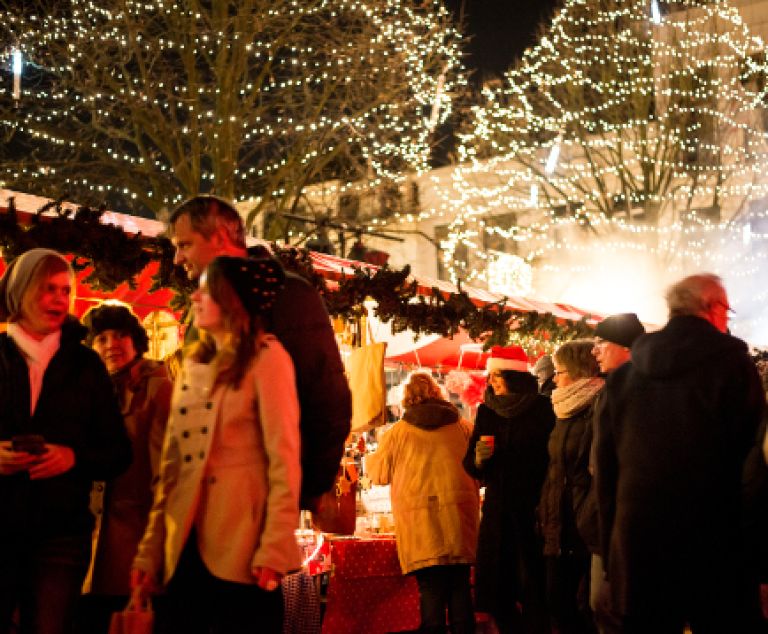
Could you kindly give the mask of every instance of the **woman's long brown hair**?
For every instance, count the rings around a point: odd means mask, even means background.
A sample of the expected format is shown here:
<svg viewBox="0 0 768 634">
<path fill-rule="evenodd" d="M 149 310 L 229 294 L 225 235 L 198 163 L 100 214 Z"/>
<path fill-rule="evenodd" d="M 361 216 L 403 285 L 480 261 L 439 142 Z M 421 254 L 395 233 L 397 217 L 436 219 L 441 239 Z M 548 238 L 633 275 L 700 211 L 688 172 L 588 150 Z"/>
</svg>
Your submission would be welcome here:
<svg viewBox="0 0 768 634">
<path fill-rule="evenodd" d="M 226 383 L 238 388 L 255 353 L 257 345 L 263 334 L 263 323 L 259 315 L 251 315 L 247 312 L 234 289 L 215 261 L 206 268 L 206 289 L 216 304 L 220 307 L 225 330 L 227 334 L 223 348 L 218 351 L 213 337 L 201 329 L 200 340 L 191 348 L 189 356 L 196 361 L 203 363 L 217 363 L 217 383 Z"/>
</svg>

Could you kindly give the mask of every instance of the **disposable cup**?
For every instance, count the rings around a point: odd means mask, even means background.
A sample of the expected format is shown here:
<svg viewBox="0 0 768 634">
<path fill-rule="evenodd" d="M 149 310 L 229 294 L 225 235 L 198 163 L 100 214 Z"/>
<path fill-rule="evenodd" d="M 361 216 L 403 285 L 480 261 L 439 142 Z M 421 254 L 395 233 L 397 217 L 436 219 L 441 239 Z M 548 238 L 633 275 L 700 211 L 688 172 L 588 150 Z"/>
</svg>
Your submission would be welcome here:
<svg viewBox="0 0 768 634">
<path fill-rule="evenodd" d="M 495 444 L 495 436 L 491 435 L 481 435 L 480 437 L 480 441 L 484 443 L 490 447 L 492 449 L 494 448 Z"/>
</svg>

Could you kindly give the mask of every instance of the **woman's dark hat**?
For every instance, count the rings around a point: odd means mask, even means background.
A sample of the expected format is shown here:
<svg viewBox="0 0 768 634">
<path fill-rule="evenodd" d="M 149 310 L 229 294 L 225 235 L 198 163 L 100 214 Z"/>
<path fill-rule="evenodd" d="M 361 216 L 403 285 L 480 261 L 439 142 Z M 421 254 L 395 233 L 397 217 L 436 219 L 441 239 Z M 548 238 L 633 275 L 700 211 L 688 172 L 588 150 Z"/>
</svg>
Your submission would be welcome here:
<svg viewBox="0 0 768 634">
<path fill-rule="evenodd" d="M 282 267 L 277 261 L 270 259 L 250 259 L 228 256 L 219 256 L 213 261 L 213 265 L 219 268 L 221 272 L 229 282 L 248 312 L 252 314 L 263 314 L 272 308 L 279 293 L 285 285 L 285 273 Z"/>
<path fill-rule="evenodd" d="M 99 334 L 107 330 L 114 330 L 126 333 L 130 336 L 137 354 L 141 356 L 149 350 L 149 339 L 146 331 L 136 315 L 126 306 L 107 303 L 103 303 L 88 310 L 82 317 L 82 324 L 89 330 L 85 340 L 89 347 L 93 345 L 94 338 Z"/>
</svg>

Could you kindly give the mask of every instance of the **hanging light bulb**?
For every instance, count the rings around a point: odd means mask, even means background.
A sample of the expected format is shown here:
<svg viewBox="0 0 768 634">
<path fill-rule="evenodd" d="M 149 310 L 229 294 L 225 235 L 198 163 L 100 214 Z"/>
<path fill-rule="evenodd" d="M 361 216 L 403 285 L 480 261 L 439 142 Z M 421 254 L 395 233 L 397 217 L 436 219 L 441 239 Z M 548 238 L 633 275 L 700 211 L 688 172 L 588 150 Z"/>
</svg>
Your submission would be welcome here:
<svg viewBox="0 0 768 634">
<path fill-rule="evenodd" d="M 539 189 L 538 185 L 534 183 L 530 188 L 529 206 L 535 209 L 538 205 L 538 201 Z"/>
<path fill-rule="evenodd" d="M 742 241 L 744 246 L 749 246 L 752 241 L 752 236 L 751 223 L 747 222 L 742 229 Z"/>
<path fill-rule="evenodd" d="M 660 25 L 662 21 L 661 11 L 657 0 L 651 0 L 651 16 L 652 22 L 656 25 Z"/>
<path fill-rule="evenodd" d="M 551 149 L 545 165 L 545 170 L 546 174 L 550 175 L 554 173 L 560 153 L 562 140 L 562 136 L 559 136 L 554 144 Z"/>
<path fill-rule="evenodd" d="M 12 52 L 13 89 L 13 96 L 14 100 L 20 99 L 21 93 L 21 76 L 23 63 L 21 50 L 14 48 Z"/>
<path fill-rule="evenodd" d="M 428 129 L 433 130 L 438 123 L 446 74 L 445 68 L 440 74 L 437 81 L 436 91 L 435 96 L 431 110 L 430 118 L 428 124 Z"/>
</svg>

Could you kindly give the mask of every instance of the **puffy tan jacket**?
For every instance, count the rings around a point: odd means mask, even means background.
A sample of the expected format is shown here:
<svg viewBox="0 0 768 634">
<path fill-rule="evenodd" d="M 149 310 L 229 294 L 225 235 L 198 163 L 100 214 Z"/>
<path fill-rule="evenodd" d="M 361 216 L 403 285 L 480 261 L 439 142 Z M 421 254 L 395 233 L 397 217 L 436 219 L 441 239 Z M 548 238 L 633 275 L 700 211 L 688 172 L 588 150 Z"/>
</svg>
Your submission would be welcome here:
<svg viewBox="0 0 768 634">
<path fill-rule="evenodd" d="M 434 565 L 475 563 L 479 518 L 479 498 L 477 482 L 464 471 L 462 461 L 472 429 L 470 423 L 464 420 L 434 428 L 417 427 L 402 419 L 382 435 L 377 452 L 366 458 L 365 465 L 368 476 L 377 484 L 390 484 L 399 559 L 403 574 Z"/>
</svg>

